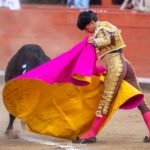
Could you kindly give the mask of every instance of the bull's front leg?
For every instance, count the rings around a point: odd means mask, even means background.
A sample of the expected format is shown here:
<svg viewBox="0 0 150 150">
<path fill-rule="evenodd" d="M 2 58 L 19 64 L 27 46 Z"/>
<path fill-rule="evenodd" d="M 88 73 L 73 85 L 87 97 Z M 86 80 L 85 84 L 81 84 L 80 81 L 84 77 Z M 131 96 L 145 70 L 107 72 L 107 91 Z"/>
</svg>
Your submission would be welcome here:
<svg viewBox="0 0 150 150">
<path fill-rule="evenodd" d="M 18 138 L 18 132 L 13 130 L 13 126 L 15 119 L 15 117 L 11 114 L 9 114 L 9 123 L 7 128 L 6 129 L 5 133 L 8 138 Z"/>
</svg>

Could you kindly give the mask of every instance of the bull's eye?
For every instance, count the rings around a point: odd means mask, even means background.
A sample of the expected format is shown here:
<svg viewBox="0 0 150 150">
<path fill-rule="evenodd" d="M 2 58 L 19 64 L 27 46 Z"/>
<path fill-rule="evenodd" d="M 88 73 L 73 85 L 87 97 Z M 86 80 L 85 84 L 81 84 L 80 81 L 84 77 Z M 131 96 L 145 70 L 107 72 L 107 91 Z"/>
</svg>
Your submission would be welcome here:
<svg viewBox="0 0 150 150">
<path fill-rule="evenodd" d="M 23 64 L 22 67 L 22 69 L 26 69 L 27 65 L 28 64 Z"/>
</svg>

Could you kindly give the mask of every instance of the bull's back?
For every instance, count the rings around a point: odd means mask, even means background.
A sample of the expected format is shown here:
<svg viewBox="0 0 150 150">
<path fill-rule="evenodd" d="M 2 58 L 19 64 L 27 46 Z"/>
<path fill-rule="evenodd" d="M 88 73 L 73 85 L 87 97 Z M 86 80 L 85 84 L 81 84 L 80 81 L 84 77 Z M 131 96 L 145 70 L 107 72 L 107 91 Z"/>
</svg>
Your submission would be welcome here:
<svg viewBox="0 0 150 150">
<path fill-rule="evenodd" d="M 41 51 L 39 49 L 39 52 L 35 51 L 34 50 L 30 51 L 30 52 L 26 50 L 27 51 L 19 51 L 11 58 L 6 67 L 5 76 L 5 82 L 6 82 L 22 74 L 24 70 L 23 69 L 22 67 L 25 63 L 27 66 L 26 72 L 27 71 L 28 71 L 50 60 L 50 58 Z M 42 53 L 40 56 L 39 53 L 40 53 L 42 52 Z"/>
</svg>

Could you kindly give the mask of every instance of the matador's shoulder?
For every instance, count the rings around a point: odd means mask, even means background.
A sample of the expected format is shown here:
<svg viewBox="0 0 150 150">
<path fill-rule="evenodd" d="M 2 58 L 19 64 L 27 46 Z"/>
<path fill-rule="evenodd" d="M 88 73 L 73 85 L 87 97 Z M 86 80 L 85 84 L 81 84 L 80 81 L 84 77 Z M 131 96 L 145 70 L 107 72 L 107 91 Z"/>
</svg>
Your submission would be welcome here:
<svg viewBox="0 0 150 150">
<path fill-rule="evenodd" d="M 118 30 L 117 27 L 110 23 L 106 21 L 101 21 L 98 25 L 99 28 L 101 29 L 105 29 L 110 32 L 114 32 L 114 31 Z"/>
</svg>

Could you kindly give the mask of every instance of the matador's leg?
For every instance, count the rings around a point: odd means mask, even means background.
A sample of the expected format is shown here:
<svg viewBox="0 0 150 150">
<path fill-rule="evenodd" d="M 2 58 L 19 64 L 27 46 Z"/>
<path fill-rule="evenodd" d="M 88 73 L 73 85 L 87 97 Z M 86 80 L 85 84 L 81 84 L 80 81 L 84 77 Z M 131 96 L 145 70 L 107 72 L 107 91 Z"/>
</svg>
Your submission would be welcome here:
<svg viewBox="0 0 150 150">
<path fill-rule="evenodd" d="M 122 56 L 121 52 L 114 52 L 116 53 L 111 53 L 106 55 L 103 59 L 107 69 L 107 73 L 105 78 L 103 92 L 102 97 L 103 95 L 103 99 L 99 105 L 98 109 L 96 113 L 96 116 L 90 129 L 87 133 L 75 141 L 75 142 L 80 143 L 85 143 L 96 142 L 96 136 L 99 130 L 99 129 L 108 116 L 106 115 L 109 109 L 110 104 L 113 99 L 116 95 L 118 91 L 120 85 L 126 73 L 126 66 L 123 60 L 122 61 Z M 104 112 L 102 111 L 103 109 L 104 107 Z"/>
<path fill-rule="evenodd" d="M 125 80 L 136 88 L 141 91 L 139 84 L 138 84 L 136 76 L 134 70 L 131 65 L 128 61 L 126 61 L 127 71 L 127 72 L 126 76 L 124 80 Z M 138 107 L 138 109 L 142 112 L 140 113 L 144 113 L 150 110 L 148 106 L 146 104 L 144 100 Z"/>
<path fill-rule="evenodd" d="M 108 114 L 111 103 L 117 94 L 117 93 L 122 81 L 126 75 L 127 70 L 126 65 L 123 59 L 122 53 L 120 52 L 116 52 L 114 53 L 110 53 L 108 54 L 102 59 L 105 65 L 107 70 L 106 77 L 105 77 L 103 89 L 102 94 L 102 99 L 98 107 L 96 114 L 97 116 L 106 115 Z"/>
<path fill-rule="evenodd" d="M 141 112 L 144 120 L 149 131 L 149 137 L 146 136 L 144 139 L 144 142 L 149 142 L 150 144 L 150 109 L 145 102 L 144 100 L 138 107 L 138 108 Z M 127 70 L 127 74 L 125 78 L 125 80 L 135 87 L 136 88 L 140 90 L 140 87 L 138 83 L 133 69 L 130 63 L 128 61 L 126 62 Z"/>
</svg>

